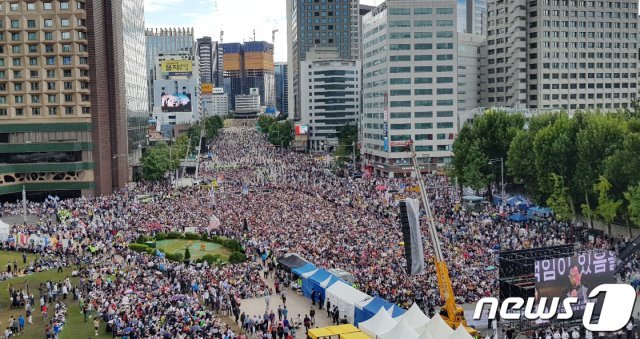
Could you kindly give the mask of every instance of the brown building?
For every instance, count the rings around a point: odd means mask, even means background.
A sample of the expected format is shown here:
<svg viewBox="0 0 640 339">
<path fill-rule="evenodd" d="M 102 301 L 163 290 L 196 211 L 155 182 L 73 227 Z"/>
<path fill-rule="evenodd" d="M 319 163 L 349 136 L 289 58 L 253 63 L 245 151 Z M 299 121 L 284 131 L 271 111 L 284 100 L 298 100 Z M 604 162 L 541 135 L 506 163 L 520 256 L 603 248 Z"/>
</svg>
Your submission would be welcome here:
<svg viewBox="0 0 640 339">
<path fill-rule="evenodd" d="M 62 196 L 86 196 L 109 193 L 125 186 L 129 178 L 128 155 L 130 151 L 128 144 L 128 121 L 131 115 L 125 101 L 126 90 L 125 71 L 125 39 L 123 25 L 128 19 L 122 8 L 139 7 L 138 15 L 142 13 L 142 0 L 54 0 L 50 1 L 20 0 L 0 1 L 0 196 L 7 195 L 12 197 L 22 191 L 23 186 L 33 196 L 57 195 Z M 143 21 L 140 25 L 142 38 L 144 30 Z M 140 58 L 144 61 L 144 47 Z"/>
</svg>

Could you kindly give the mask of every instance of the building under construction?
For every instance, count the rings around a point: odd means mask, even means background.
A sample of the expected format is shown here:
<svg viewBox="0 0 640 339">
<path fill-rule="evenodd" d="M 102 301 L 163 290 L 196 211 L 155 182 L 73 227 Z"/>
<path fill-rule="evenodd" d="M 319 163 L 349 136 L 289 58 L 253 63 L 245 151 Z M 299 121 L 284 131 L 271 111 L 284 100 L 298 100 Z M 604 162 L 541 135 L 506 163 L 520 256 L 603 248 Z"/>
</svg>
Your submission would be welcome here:
<svg viewBox="0 0 640 339">
<path fill-rule="evenodd" d="M 253 41 L 242 43 L 227 43 L 221 44 L 223 49 L 224 79 L 224 91 L 229 95 L 229 100 L 230 110 L 235 110 L 235 95 L 250 95 L 250 88 L 257 88 L 260 96 L 260 102 L 261 106 L 273 106 L 275 103 L 275 86 L 273 52 L 273 44 L 263 41 Z"/>
</svg>

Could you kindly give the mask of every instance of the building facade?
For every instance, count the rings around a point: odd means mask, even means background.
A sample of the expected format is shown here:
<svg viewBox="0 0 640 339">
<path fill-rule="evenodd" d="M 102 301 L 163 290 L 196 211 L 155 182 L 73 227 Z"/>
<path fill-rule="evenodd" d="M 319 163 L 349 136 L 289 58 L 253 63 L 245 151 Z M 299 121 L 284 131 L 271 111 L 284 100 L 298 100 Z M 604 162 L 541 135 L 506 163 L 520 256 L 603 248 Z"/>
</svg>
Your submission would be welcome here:
<svg viewBox="0 0 640 339">
<path fill-rule="evenodd" d="M 410 156 L 405 146 L 413 139 L 419 162 L 424 171 L 433 170 L 451 161 L 451 147 L 458 129 L 458 114 L 477 105 L 477 84 L 478 48 L 482 42 L 482 37 L 458 32 L 458 13 L 456 2 L 444 1 L 393 0 L 383 3 L 363 18 L 363 113 L 362 117 L 363 151 L 367 165 L 381 173 L 392 176 L 409 174 L 412 170 Z"/>
<path fill-rule="evenodd" d="M 144 25 L 141 0 L 85 1 L 65 0 L 44 2 L 24 1 L 3 2 L 0 6 L 0 22 L 3 26 L 0 38 L 0 57 L 0 195 L 18 194 L 24 187 L 35 200 L 51 194 L 62 196 L 88 196 L 110 193 L 123 187 L 130 178 L 129 162 L 133 159 L 131 142 L 144 139 L 139 132 L 138 118 L 146 114 L 146 88 L 140 85 L 140 73 L 126 74 L 129 69 L 136 68 L 144 73 L 144 47 L 131 48 L 138 42 Z"/>
<path fill-rule="evenodd" d="M 223 49 L 224 85 L 224 92 L 228 95 L 230 107 L 229 110 L 235 110 L 235 96 L 240 95 L 249 95 L 251 88 L 258 88 L 261 106 L 275 106 L 275 83 L 273 53 L 273 45 L 263 41 L 252 41 L 241 44 L 239 43 L 227 43 L 221 44 Z"/>
<path fill-rule="evenodd" d="M 359 60 L 334 60 L 318 60 L 301 62 L 301 88 L 305 89 L 301 93 L 301 123 L 309 126 L 309 149 L 323 151 L 338 145 L 339 128 L 349 124 L 357 124 L 360 113 L 360 100 L 361 66 Z"/>
<path fill-rule="evenodd" d="M 359 0 L 337 0 L 327 3 L 322 3 L 305 0 L 287 0 L 287 25 L 289 81 L 290 88 L 289 97 L 289 117 L 296 120 L 300 120 L 300 90 L 299 86 L 300 78 L 299 68 L 301 62 L 307 60 L 306 55 L 312 47 L 333 47 L 338 51 L 340 59 L 352 60 L 359 59 L 360 49 Z"/>
<path fill-rule="evenodd" d="M 202 83 L 214 84 L 214 73 L 215 65 L 214 43 L 211 38 L 212 37 L 205 37 L 197 39 L 197 52 L 199 64 L 200 74 L 201 79 Z"/>
<path fill-rule="evenodd" d="M 288 67 L 286 62 L 279 62 L 275 64 L 275 75 L 276 105 L 276 109 L 282 114 L 286 115 L 288 111 L 288 93 L 289 89 L 288 84 Z"/>
<path fill-rule="evenodd" d="M 540 110 L 561 109 L 571 112 L 576 110 L 595 109 L 612 110 L 624 108 L 637 97 L 638 53 L 638 3 L 634 1 L 517 0 L 508 2 L 488 1 L 487 43 L 483 49 L 483 83 L 482 98 L 483 106 L 492 106 Z"/>
<path fill-rule="evenodd" d="M 195 51 L 195 41 L 193 28 L 151 28 L 145 30 L 146 52 L 147 69 L 149 94 L 149 110 L 152 109 L 154 100 L 153 95 L 153 82 L 155 69 L 160 66 L 155 64 L 157 58 L 160 53 L 172 53 L 182 51 L 187 51 L 193 55 Z"/>
</svg>

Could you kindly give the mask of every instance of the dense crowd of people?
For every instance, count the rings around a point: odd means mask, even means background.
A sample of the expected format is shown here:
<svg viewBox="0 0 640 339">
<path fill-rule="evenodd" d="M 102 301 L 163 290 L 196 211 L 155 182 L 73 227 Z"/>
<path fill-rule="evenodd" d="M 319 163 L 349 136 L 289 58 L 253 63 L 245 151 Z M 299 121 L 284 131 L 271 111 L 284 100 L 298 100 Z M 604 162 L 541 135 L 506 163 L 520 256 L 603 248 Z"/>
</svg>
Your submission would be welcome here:
<svg viewBox="0 0 640 339">
<path fill-rule="evenodd" d="M 83 312 L 92 313 L 114 334 L 153 338 L 204 337 L 235 338 L 235 334 L 218 319 L 215 310 L 240 318 L 239 305 L 242 299 L 264 296 L 268 289 L 261 277 L 264 255 L 278 256 L 287 252 L 298 253 L 319 267 L 343 269 L 354 274 L 356 286 L 372 296 L 376 295 L 407 308 L 415 301 L 422 301 L 425 308 L 441 305 L 434 266 L 427 264 L 425 274 L 407 277 L 396 199 L 392 191 L 416 185 L 413 178 L 364 178 L 340 177 L 329 171 L 325 159 L 273 147 L 255 130 L 228 128 L 209 145 L 214 158 L 201 164 L 200 176 L 216 182 L 217 190 L 199 186 L 175 189 L 170 180 L 152 183 L 141 183 L 120 193 L 99 197 L 62 200 L 50 199 L 43 203 L 29 203 L 29 212 L 43 216 L 38 223 L 13 225 L 13 233 L 54 237 L 59 245 L 45 248 L 36 244 L 5 243 L 3 248 L 43 253 L 42 259 L 30 266 L 29 272 L 76 265 L 81 280 L 77 286 L 61 285 L 82 304 Z M 575 241 L 559 223 L 516 223 L 497 216 L 498 211 L 490 206 L 479 212 L 471 212 L 459 206 L 457 192 L 444 177 L 428 176 L 426 180 L 442 247 L 458 302 L 467 303 L 498 293 L 496 254 L 498 250 L 530 248 L 571 243 Z M 161 258 L 129 251 L 127 245 L 140 235 L 166 231 L 182 231 L 187 227 L 240 240 L 250 260 L 243 264 L 214 267 L 170 263 Z M 253 334 L 270 332 L 271 319 L 244 316 L 239 323 Z M 606 248 L 616 251 L 624 246 L 623 238 L 599 238 L 592 242 L 584 241 L 579 244 L 585 248 Z M 17 215 L 22 212 L 21 203 L 0 205 L 0 215 Z M 64 222 L 56 222 L 56 213 L 62 209 L 70 211 L 71 217 Z M 628 278 L 639 283 L 638 270 L 628 269 Z M 305 320 L 286 325 L 289 334 Z M 425 245 L 425 258 L 430 261 L 433 256 L 431 248 Z M 51 333 L 62 330 L 63 321 L 58 320 L 56 330 L 51 322 Z M 55 305 L 59 298 L 53 298 L 44 304 Z M 213 215 L 220 221 L 219 225 L 212 226 Z M 423 227 L 425 240 L 430 243 L 429 235 Z M 415 193 L 405 191 L 404 196 L 415 197 Z"/>
</svg>

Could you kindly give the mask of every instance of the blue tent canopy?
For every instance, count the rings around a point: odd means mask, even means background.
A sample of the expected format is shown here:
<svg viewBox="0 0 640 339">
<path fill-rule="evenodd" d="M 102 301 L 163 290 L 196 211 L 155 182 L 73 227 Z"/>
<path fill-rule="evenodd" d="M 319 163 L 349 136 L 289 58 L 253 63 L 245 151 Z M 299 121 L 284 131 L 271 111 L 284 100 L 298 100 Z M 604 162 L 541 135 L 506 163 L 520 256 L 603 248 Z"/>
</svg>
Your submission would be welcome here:
<svg viewBox="0 0 640 339">
<path fill-rule="evenodd" d="M 369 300 L 370 301 L 361 308 L 357 305 L 355 310 L 354 325 L 358 326 L 357 325 L 361 322 L 368 320 L 374 316 L 381 308 L 385 308 L 387 310 L 393 307 L 394 305 L 381 298 L 376 296 Z"/>
<path fill-rule="evenodd" d="M 332 274 L 331 274 L 329 278 L 329 282 L 323 287 L 322 288 L 326 290 L 328 288 L 336 282 L 339 281 L 343 280 L 341 279 L 336 276 Z M 326 279 L 325 280 L 326 282 Z"/>
<path fill-rule="evenodd" d="M 528 217 L 522 214 L 518 213 L 514 214 L 513 214 L 508 217 L 509 220 L 517 222 L 524 222 L 528 220 Z"/>
<path fill-rule="evenodd" d="M 299 276 L 303 274 L 303 273 L 310 272 L 316 269 L 316 266 L 310 263 L 306 263 L 306 264 L 300 267 L 293 268 L 292 271 L 294 273 L 298 275 Z"/>
<path fill-rule="evenodd" d="M 305 286 L 305 282 L 303 279 L 303 294 L 309 298 L 313 289 L 316 293 L 320 293 L 321 300 L 324 300 L 324 296 L 325 288 L 320 285 L 323 281 L 328 279 L 332 274 L 327 271 L 323 269 L 319 269 L 318 271 L 309 277 L 306 281 L 306 288 Z M 316 295 L 316 299 L 318 298 Z"/>
<path fill-rule="evenodd" d="M 531 215 L 535 214 L 542 215 L 548 215 L 552 214 L 552 209 L 547 207 L 543 207 L 536 206 L 532 207 L 528 210 L 528 214 Z"/>
<path fill-rule="evenodd" d="M 404 314 L 407 311 L 402 308 L 394 304 L 392 305 L 393 309 L 391 310 L 392 311 L 388 310 L 392 317 L 393 318 L 395 318 Z"/>
</svg>

